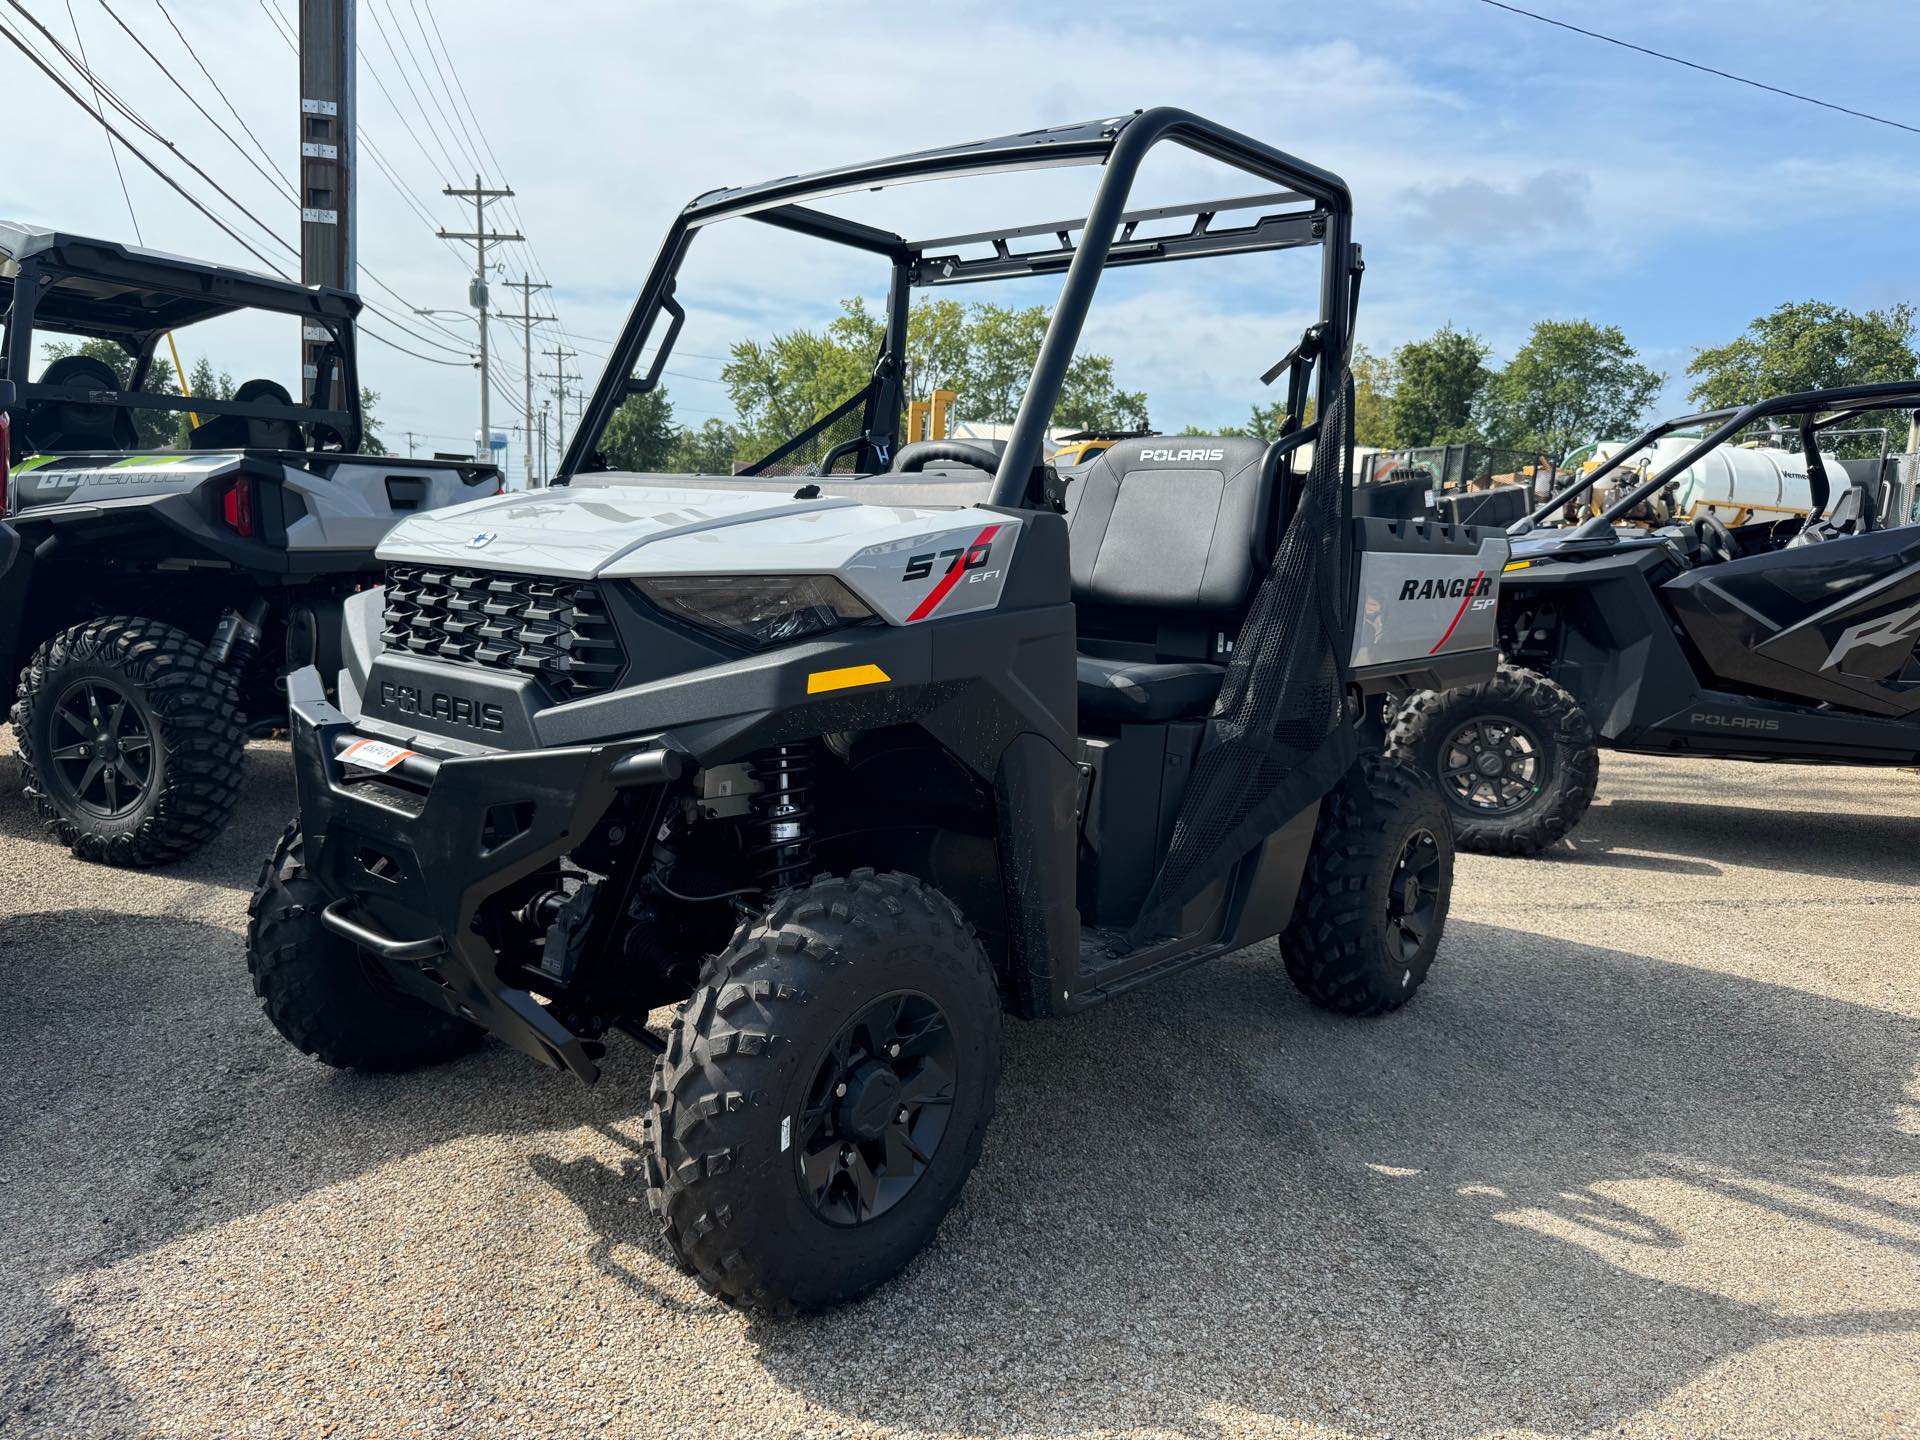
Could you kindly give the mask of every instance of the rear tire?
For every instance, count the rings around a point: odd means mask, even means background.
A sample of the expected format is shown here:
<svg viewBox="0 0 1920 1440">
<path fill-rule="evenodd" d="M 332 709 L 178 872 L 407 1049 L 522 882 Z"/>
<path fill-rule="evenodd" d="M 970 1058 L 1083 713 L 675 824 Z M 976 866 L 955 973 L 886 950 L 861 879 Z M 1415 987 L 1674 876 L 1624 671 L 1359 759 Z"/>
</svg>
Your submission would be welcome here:
<svg viewBox="0 0 1920 1440">
<path fill-rule="evenodd" d="M 812 1310 L 850 1301 L 899 1272 L 930 1240 L 977 1161 L 992 1108 L 999 1063 L 1000 1000 L 993 972 L 970 926 L 947 897 L 907 875 L 860 870 L 785 892 L 710 962 L 674 1021 L 666 1053 L 656 1062 L 647 1131 L 647 1197 L 675 1259 L 708 1291 L 728 1303 L 776 1314 Z"/>
<path fill-rule="evenodd" d="M 1461 848 L 1472 852 L 1521 856 L 1539 853 L 1569 834 L 1588 810 L 1597 786 L 1599 755 L 1593 730 L 1575 697 L 1544 675 L 1503 663 L 1493 679 L 1476 686 L 1416 695 L 1402 707 L 1389 737 L 1388 753 L 1435 776 Z M 1474 769 L 1481 764 L 1499 766 L 1496 775 Z"/>
<path fill-rule="evenodd" d="M 1454 849 L 1445 811 L 1426 775 L 1381 756 L 1366 756 L 1325 796 L 1292 920 L 1278 942 L 1287 971 L 1295 986 L 1317 1006 L 1352 1016 L 1376 1016 L 1399 1008 L 1419 990 L 1433 961 L 1450 904 Z"/>
<path fill-rule="evenodd" d="M 245 738 L 234 679 L 190 634 L 145 617 L 113 616 L 87 621 L 58 633 L 41 645 L 23 669 L 11 717 L 30 797 L 52 833 L 79 858 L 120 866 L 152 866 L 184 858 L 216 836 L 234 809 L 244 774 Z"/>
<path fill-rule="evenodd" d="M 328 896 L 306 873 L 302 832 L 297 821 L 286 829 L 262 872 L 249 908 L 248 961 L 255 992 L 270 1023 L 296 1048 L 332 1067 L 372 1072 L 401 1072 L 447 1061 L 474 1049 L 484 1036 L 481 1028 L 396 990 L 381 977 L 375 960 L 319 923 Z"/>
</svg>

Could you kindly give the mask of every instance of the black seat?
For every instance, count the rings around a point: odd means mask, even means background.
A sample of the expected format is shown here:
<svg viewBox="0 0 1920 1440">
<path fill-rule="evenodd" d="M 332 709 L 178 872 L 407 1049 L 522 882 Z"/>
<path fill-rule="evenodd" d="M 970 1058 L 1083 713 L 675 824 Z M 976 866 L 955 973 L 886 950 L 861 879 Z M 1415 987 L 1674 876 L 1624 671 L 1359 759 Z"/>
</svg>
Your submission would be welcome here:
<svg viewBox="0 0 1920 1440">
<path fill-rule="evenodd" d="M 1166 721 L 1207 715 L 1217 697 L 1225 673 L 1224 666 L 1205 662 L 1138 662 L 1083 654 L 1076 655 L 1078 702 L 1082 714 L 1133 723 Z"/>
<path fill-rule="evenodd" d="M 38 400 L 31 406 L 26 422 L 27 439 L 33 448 L 49 452 L 136 449 L 138 438 L 131 412 L 121 407 L 94 403 L 76 398 L 72 400 Z M 118 379 L 110 365 L 90 355 L 72 354 L 49 362 L 37 383 L 85 393 L 121 391 Z"/>
<path fill-rule="evenodd" d="M 1825 518 L 1806 524 L 1789 543 L 1790 547 L 1803 546 L 1870 532 L 1877 528 L 1878 495 L 1875 487 L 1867 480 L 1855 478 L 1839 497 Z"/>
<path fill-rule="evenodd" d="M 1277 479 L 1266 442 L 1250 437 L 1160 437 L 1123 441 L 1105 451 L 1067 491 L 1072 587 L 1079 619 L 1078 694 L 1082 719 L 1100 724 L 1155 722 L 1205 716 L 1217 696 L 1234 635 L 1256 588 L 1271 561 L 1279 516 Z"/>
<path fill-rule="evenodd" d="M 233 415 L 215 415 L 193 429 L 188 438 L 189 449 L 251 449 L 296 450 L 305 448 L 301 427 L 292 419 L 256 418 Z M 276 403 L 292 407 L 294 402 L 285 387 L 269 379 L 252 379 L 241 383 L 232 397 L 235 401 Z"/>
</svg>

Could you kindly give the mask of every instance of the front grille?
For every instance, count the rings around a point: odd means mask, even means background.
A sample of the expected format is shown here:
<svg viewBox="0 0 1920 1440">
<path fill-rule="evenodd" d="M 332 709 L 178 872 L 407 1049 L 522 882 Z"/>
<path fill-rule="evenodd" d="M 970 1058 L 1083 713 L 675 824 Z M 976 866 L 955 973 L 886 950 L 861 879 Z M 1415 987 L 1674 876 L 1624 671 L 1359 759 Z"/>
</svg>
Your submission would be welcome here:
<svg viewBox="0 0 1920 1440">
<path fill-rule="evenodd" d="M 388 569 L 385 596 L 383 640 L 385 650 L 539 678 L 558 701 L 604 693 L 617 683 L 626 659 L 597 583 L 405 565 Z"/>
</svg>

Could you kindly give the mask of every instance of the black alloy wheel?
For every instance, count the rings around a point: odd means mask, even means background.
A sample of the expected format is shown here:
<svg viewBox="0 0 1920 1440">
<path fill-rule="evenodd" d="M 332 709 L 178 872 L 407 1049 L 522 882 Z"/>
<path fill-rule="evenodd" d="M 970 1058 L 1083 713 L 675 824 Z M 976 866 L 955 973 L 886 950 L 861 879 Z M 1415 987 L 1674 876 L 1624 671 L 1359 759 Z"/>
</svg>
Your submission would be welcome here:
<svg viewBox="0 0 1920 1440">
<path fill-rule="evenodd" d="M 1569 835 L 1594 799 L 1599 769 L 1597 737 L 1579 701 L 1547 675 L 1503 662 L 1489 682 L 1437 692 L 1417 692 L 1400 706 L 1387 740 L 1390 755 L 1431 775 L 1451 820 L 1457 845 L 1468 851 L 1519 856 L 1538 854 Z"/>
<path fill-rule="evenodd" d="M 1510 815 L 1528 806 L 1540 792 L 1544 767 L 1541 741 L 1528 726 L 1509 718 L 1479 716 L 1460 724 L 1444 738 L 1438 750 L 1440 783 L 1451 804 L 1473 816 Z"/>
<path fill-rule="evenodd" d="M 96 675 L 76 680 L 58 695 L 53 708 L 53 745 L 48 754 L 48 777 L 70 804 L 93 815 L 112 820 L 132 813 L 148 799 L 156 774 L 152 728 L 144 706 L 113 681 Z"/>
<path fill-rule="evenodd" d="M 917 992 L 901 992 L 876 999 L 839 1030 L 817 1067 L 796 1120 L 793 1139 L 799 1185 L 810 1209 L 829 1224 L 851 1226 L 869 1223 L 903 1201 L 926 1172 L 947 1131 L 956 1091 L 958 1047 L 946 1015 L 932 999 Z"/>
<path fill-rule="evenodd" d="M 1442 922 L 1447 879 L 1440 842 L 1431 830 L 1422 827 L 1409 836 L 1400 853 L 1394 874 L 1388 885 L 1387 918 L 1389 931 L 1403 958 L 1410 961 L 1419 955 Z"/>
</svg>

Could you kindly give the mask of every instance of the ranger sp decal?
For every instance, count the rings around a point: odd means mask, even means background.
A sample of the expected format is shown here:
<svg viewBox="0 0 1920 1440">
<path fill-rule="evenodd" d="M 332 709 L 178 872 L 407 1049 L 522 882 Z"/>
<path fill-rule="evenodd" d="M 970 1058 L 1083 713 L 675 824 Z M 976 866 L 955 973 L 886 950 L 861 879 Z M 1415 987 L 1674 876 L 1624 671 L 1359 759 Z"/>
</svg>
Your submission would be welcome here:
<svg viewBox="0 0 1920 1440">
<path fill-rule="evenodd" d="M 1426 581 L 1419 588 L 1442 587 L 1449 599 L 1456 592 L 1463 596 L 1460 607 L 1455 613 L 1446 630 L 1428 653 L 1437 653 L 1451 638 L 1471 603 L 1487 589 L 1491 588 L 1492 582 L 1482 570 L 1463 583 L 1458 579 L 1443 581 Z M 1407 598 L 1407 588 L 1417 583 L 1409 580 L 1403 587 L 1402 598 Z"/>
</svg>

